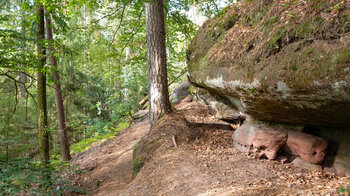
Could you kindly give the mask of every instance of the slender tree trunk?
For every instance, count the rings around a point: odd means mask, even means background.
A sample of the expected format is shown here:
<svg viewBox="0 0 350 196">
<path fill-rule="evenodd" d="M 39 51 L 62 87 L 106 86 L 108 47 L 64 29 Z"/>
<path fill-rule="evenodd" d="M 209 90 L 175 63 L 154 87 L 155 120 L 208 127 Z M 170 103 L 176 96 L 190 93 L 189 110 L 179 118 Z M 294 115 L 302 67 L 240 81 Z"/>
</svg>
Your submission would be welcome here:
<svg viewBox="0 0 350 196">
<path fill-rule="evenodd" d="M 21 81 L 20 88 L 21 104 L 24 105 L 26 100 L 26 91 L 25 84 L 27 81 L 27 77 L 24 70 L 23 72 L 20 72 L 19 77 L 20 83 Z M 21 31 L 22 35 L 25 35 L 26 31 L 25 22 L 25 12 L 22 7 L 21 14 Z M 23 41 L 23 47 L 21 51 L 22 55 L 24 56 L 25 48 L 25 41 Z M 25 71 L 25 65 L 21 65 L 21 66 Z M 23 63 L 25 59 L 25 58 L 26 57 L 23 57 Z"/>
<path fill-rule="evenodd" d="M 47 11 L 45 8 L 46 35 L 49 42 L 50 56 L 49 54 L 50 60 L 50 62 L 53 68 L 52 75 L 54 83 L 55 99 L 56 101 L 57 111 L 59 130 L 59 134 L 61 146 L 61 153 L 64 161 L 69 161 L 71 158 L 69 147 L 69 143 L 67 135 L 66 123 L 64 110 L 63 99 L 61 88 L 61 85 L 59 76 L 58 71 L 57 72 L 58 67 L 55 55 L 54 54 L 55 50 L 53 44 L 53 36 L 51 24 L 51 19 L 50 15 Z"/>
<path fill-rule="evenodd" d="M 5 146 L 5 157 L 6 155 L 5 160 L 7 164 L 9 160 L 9 132 L 10 132 L 9 128 L 10 120 L 10 116 L 6 116 L 5 125 L 5 130 L 6 134 L 5 141 L 6 141 Z M 8 101 L 8 113 L 7 115 L 11 114 L 10 113 L 11 107 L 10 108 L 11 104 L 11 95 L 8 99 L 9 103 Z"/>
<path fill-rule="evenodd" d="M 84 64 L 83 63 L 84 69 L 84 73 L 86 73 L 86 56 L 87 52 L 86 41 L 86 5 L 84 2 L 84 16 L 83 20 L 84 34 L 84 56 L 83 60 Z M 84 121 L 83 136 L 84 140 L 86 139 L 86 135 L 87 127 L 86 123 Z M 87 114 L 86 107 L 84 104 L 83 111 L 84 116 L 88 115 Z M 86 92 L 87 91 L 87 87 L 85 82 L 84 84 L 84 88 Z"/>
<path fill-rule="evenodd" d="M 167 71 L 166 64 L 165 30 L 164 21 L 163 0 L 150 0 L 150 2 L 146 4 L 146 27 L 147 49 L 147 69 L 148 77 L 149 97 L 149 114 L 150 118 L 151 128 L 155 125 L 157 121 L 161 116 L 162 114 L 166 114 L 171 112 L 168 89 Z"/>
<path fill-rule="evenodd" d="M 37 87 L 38 105 L 39 115 L 38 119 L 38 123 L 40 142 L 40 150 L 41 158 L 47 163 L 49 163 L 50 156 L 49 153 L 49 140 L 47 111 L 46 88 L 46 75 L 44 72 L 44 65 L 46 60 L 45 56 L 46 52 L 43 46 L 45 37 L 44 18 L 44 12 L 42 6 L 37 2 L 36 6 L 37 26 L 37 33 L 36 37 L 38 42 L 37 46 L 38 62 L 38 70 L 36 74 L 37 76 Z"/>
</svg>

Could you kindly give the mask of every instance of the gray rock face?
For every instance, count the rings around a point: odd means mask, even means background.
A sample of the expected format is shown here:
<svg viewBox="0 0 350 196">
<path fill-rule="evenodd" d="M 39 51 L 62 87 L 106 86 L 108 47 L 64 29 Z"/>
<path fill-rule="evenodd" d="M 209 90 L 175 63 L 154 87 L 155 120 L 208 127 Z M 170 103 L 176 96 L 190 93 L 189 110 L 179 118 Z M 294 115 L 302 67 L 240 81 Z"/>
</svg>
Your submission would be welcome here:
<svg viewBox="0 0 350 196">
<path fill-rule="evenodd" d="M 298 155 L 303 159 L 308 162 L 314 164 L 321 164 L 323 161 L 327 153 L 328 147 L 328 142 L 326 139 L 308 134 L 300 132 L 293 131 L 289 131 L 288 134 L 288 139 L 285 148 L 287 152 L 289 152 L 294 155 Z"/>
<path fill-rule="evenodd" d="M 215 116 L 218 119 L 228 122 L 232 124 L 241 124 L 246 119 L 245 115 L 241 113 L 238 109 L 233 108 L 231 104 L 230 106 L 230 101 L 225 98 L 218 95 L 216 95 L 204 88 L 197 87 L 191 86 L 190 90 L 194 97 L 196 99 L 204 104 L 208 105 L 211 111 L 211 114 Z"/>
<path fill-rule="evenodd" d="M 189 95 L 189 85 L 190 87 L 189 81 L 188 83 L 187 81 L 177 86 L 173 91 L 170 97 L 170 99 L 172 102 L 173 103 L 178 103 L 182 100 Z"/>
</svg>

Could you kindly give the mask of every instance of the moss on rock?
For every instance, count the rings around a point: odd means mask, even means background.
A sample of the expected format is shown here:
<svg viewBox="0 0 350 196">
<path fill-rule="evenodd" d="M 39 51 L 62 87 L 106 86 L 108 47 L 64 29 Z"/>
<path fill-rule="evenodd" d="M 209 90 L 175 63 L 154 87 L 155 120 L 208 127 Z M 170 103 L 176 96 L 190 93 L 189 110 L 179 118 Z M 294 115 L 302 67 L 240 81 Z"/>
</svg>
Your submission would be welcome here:
<svg viewBox="0 0 350 196">
<path fill-rule="evenodd" d="M 281 121 L 293 123 L 326 124 L 332 123 L 339 126 L 350 125 L 349 117 L 350 103 L 350 51 L 349 47 L 350 33 L 349 21 L 350 9 L 350 3 L 346 1 L 312 1 L 300 2 L 291 0 L 285 1 L 256 0 L 241 2 L 226 9 L 221 15 L 206 22 L 193 40 L 188 52 L 190 77 L 193 82 L 214 92 L 240 101 L 239 105 L 242 111 L 250 114 L 260 119 Z M 232 20 L 234 21 L 234 25 L 228 22 L 230 28 L 221 25 Z M 302 113 L 316 114 L 317 118 L 307 116 Z M 339 108 L 335 109 L 328 109 L 332 104 Z M 289 118 L 280 119 L 288 113 Z M 232 105 L 238 105 L 236 100 Z M 317 115 L 321 112 L 328 114 Z"/>
</svg>

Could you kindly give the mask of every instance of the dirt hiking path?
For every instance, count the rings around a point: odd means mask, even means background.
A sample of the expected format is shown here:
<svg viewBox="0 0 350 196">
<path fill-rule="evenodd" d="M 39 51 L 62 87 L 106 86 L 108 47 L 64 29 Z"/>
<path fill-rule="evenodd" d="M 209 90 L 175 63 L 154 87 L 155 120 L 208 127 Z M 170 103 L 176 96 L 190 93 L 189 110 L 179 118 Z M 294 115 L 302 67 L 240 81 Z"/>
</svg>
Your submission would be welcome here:
<svg viewBox="0 0 350 196">
<path fill-rule="evenodd" d="M 89 192 L 90 195 L 119 195 L 122 190 L 125 189 L 128 184 L 132 182 L 133 164 L 132 166 L 133 152 L 133 148 L 138 141 L 149 131 L 149 123 L 148 118 L 143 118 L 143 119 L 133 124 L 127 129 L 117 136 L 115 140 L 106 142 L 98 146 L 95 146 L 84 152 L 79 154 L 73 158 L 72 163 L 75 165 L 79 165 L 81 169 L 87 171 L 86 173 L 82 173 L 74 179 L 75 181 L 82 190 Z"/>
<path fill-rule="evenodd" d="M 173 115 L 165 116 L 158 131 L 148 134 L 149 124 L 147 118 L 135 123 L 112 141 L 94 147 L 74 157 L 72 163 L 80 165 L 81 169 L 88 171 L 75 177 L 75 183 L 80 185 L 81 189 L 87 191 L 92 195 L 206 195 L 333 195 L 337 195 L 337 190 L 341 185 L 346 186 L 350 183 L 350 177 L 342 177 L 322 171 L 316 171 L 312 172 L 297 168 L 290 164 L 284 164 L 274 161 L 252 159 L 238 151 L 233 145 L 231 137 L 234 131 L 231 126 L 212 117 L 207 106 L 190 99 L 186 99 L 176 106 L 177 110 Z M 152 151 L 148 151 L 151 155 L 134 180 L 132 179 L 133 165 L 133 147 L 143 136 L 152 143 L 161 143 Z M 176 137 L 177 148 L 171 139 L 164 140 L 160 139 L 177 134 L 171 129 L 175 129 L 179 133 Z"/>
</svg>

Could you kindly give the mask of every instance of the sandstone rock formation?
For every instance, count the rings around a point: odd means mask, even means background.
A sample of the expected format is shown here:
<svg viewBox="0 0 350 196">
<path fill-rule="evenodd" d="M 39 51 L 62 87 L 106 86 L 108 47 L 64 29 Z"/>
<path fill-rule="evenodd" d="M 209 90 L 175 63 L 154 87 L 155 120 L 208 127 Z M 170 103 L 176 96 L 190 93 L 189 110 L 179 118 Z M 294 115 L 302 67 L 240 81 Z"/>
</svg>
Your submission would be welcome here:
<svg viewBox="0 0 350 196">
<path fill-rule="evenodd" d="M 230 106 L 230 101 L 209 91 L 203 88 L 197 87 L 192 86 L 190 89 L 191 92 L 195 98 L 196 99 L 204 104 L 208 105 L 212 115 L 214 115 L 216 118 L 227 122 L 228 121 L 232 124 L 239 124 L 243 123 L 246 118 L 244 114 L 243 114 L 238 110 Z"/>
<path fill-rule="evenodd" d="M 321 164 L 323 161 L 327 153 L 328 147 L 328 142 L 326 139 L 308 134 L 299 132 L 290 131 L 289 133 L 288 131 L 288 139 L 286 145 L 286 147 L 287 151 L 291 153 L 291 154 L 298 155 L 303 159 L 309 162 L 310 163 L 317 164 Z"/>
<path fill-rule="evenodd" d="M 236 130 L 233 135 L 233 142 L 236 148 L 256 158 L 265 157 L 269 159 L 275 159 L 282 146 L 283 150 L 291 155 L 300 156 L 304 160 L 312 164 L 321 164 L 325 158 L 328 148 L 328 140 L 323 138 L 304 133 L 301 132 L 292 127 L 287 127 L 268 124 L 249 120 L 247 123 L 245 123 Z"/>
<path fill-rule="evenodd" d="M 252 2 L 243 2 L 236 4 L 222 12 L 219 16 L 205 23 L 193 40 L 188 52 L 190 80 L 194 83 L 208 89 L 229 99 L 232 105 L 243 113 L 248 114 L 259 120 L 297 124 L 346 127 L 350 126 L 350 49 L 345 40 L 349 40 L 350 34 L 350 25 L 349 21 L 350 11 L 350 1 L 310 1 L 306 3 L 291 0 L 283 1 L 257 0 Z M 335 9 L 338 5 L 343 9 Z"/>
<path fill-rule="evenodd" d="M 263 125 L 261 124 L 256 126 L 246 123 L 241 126 L 234 132 L 233 137 L 234 144 L 240 151 L 245 152 L 249 155 L 251 155 L 256 158 L 260 158 L 265 157 L 269 159 L 275 159 L 280 148 L 286 144 L 287 138 L 287 134 L 268 126 Z"/>
<path fill-rule="evenodd" d="M 192 83 L 209 91 L 210 96 L 208 104 L 213 106 L 215 116 L 220 119 L 230 115 L 238 118 L 240 114 L 252 120 L 243 124 L 235 134 L 236 141 L 235 145 L 243 151 L 254 152 L 258 156 L 275 157 L 276 148 L 280 143 L 274 140 L 267 141 L 263 139 L 274 138 L 274 132 L 270 133 L 272 137 L 263 136 L 271 130 L 281 131 L 274 126 L 278 123 L 282 127 L 299 127 L 299 131 L 305 131 L 302 127 L 311 125 L 326 131 L 317 131 L 311 134 L 327 138 L 338 145 L 331 161 L 325 161 L 330 163 L 330 168 L 337 166 L 337 171 L 350 173 L 347 161 L 350 154 L 347 141 L 337 138 L 335 130 L 342 130 L 348 137 L 350 133 L 350 21 L 350 1 L 289 1 L 256 0 L 254 1 L 242 1 L 226 9 L 216 17 L 206 22 L 201 28 L 191 44 L 187 54 L 190 77 Z M 304 134 L 296 136 L 292 133 L 289 143 L 290 152 L 296 154 L 308 162 L 320 164 L 325 157 L 328 141 Z M 257 130 L 264 130 L 260 140 L 252 141 L 255 136 L 249 126 Z M 262 149 L 254 146 L 268 146 L 271 151 L 260 154 Z M 253 127 L 257 124 L 264 124 L 265 128 Z M 209 98 L 202 94 L 202 99 Z M 212 97 L 217 98 L 213 102 Z"/>
</svg>

